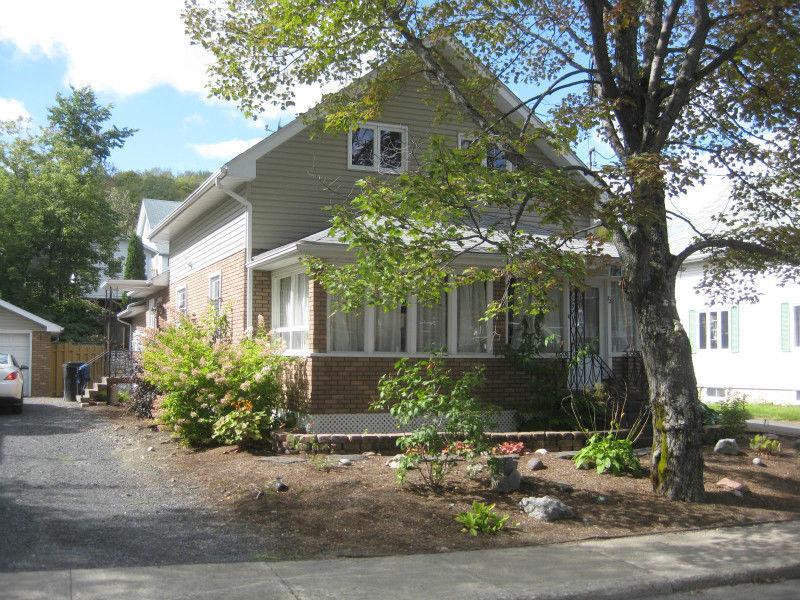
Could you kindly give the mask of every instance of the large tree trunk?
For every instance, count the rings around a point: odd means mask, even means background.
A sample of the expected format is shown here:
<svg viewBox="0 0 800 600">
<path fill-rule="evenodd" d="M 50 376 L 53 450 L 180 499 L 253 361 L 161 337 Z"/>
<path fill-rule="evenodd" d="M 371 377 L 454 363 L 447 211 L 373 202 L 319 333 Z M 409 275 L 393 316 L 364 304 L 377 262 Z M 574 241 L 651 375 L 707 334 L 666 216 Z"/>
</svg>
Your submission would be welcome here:
<svg viewBox="0 0 800 600">
<path fill-rule="evenodd" d="M 653 449 L 651 475 L 654 491 L 673 500 L 696 501 L 703 500 L 702 414 L 693 366 L 689 339 L 680 322 L 675 295 L 675 279 L 666 231 L 666 219 L 663 213 L 663 188 L 647 186 L 637 191 L 650 197 L 649 205 L 655 209 L 651 219 L 639 226 L 631 239 L 631 247 L 622 253 L 628 296 L 637 314 L 642 356 L 649 387 L 653 429 Z"/>
</svg>

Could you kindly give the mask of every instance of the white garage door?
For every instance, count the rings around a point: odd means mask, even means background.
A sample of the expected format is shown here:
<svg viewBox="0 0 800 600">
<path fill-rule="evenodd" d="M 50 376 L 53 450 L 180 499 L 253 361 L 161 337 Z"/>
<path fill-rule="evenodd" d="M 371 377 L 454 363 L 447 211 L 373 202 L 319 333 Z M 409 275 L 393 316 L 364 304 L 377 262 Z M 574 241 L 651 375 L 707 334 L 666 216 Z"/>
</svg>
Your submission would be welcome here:
<svg viewBox="0 0 800 600">
<path fill-rule="evenodd" d="M 24 392 L 26 396 L 30 396 L 31 374 L 31 357 L 30 355 L 31 333 L 6 333 L 0 332 L 0 351 L 11 353 L 20 365 L 28 365 L 29 370 L 23 372 L 24 380 Z"/>
</svg>

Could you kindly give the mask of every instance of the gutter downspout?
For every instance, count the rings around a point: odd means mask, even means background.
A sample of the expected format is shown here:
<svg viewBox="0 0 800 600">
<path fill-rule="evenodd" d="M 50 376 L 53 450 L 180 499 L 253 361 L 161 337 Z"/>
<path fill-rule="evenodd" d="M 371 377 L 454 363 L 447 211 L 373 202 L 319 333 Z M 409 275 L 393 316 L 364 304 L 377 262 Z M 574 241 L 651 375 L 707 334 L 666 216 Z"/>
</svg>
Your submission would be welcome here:
<svg viewBox="0 0 800 600">
<path fill-rule="evenodd" d="M 246 269 L 246 330 L 252 334 L 253 328 L 252 316 L 253 296 L 252 290 L 253 284 L 253 269 L 249 265 L 252 259 L 252 203 L 239 194 L 223 186 L 222 180 L 228 173 L 228 168 L 226 166 L 220 169 L 220 174 L 215 179 L 215 187 L 245 207 L 245 225 L 246 233 L 245 237 L 246 253 L 245 261 Z"/>
</svg>

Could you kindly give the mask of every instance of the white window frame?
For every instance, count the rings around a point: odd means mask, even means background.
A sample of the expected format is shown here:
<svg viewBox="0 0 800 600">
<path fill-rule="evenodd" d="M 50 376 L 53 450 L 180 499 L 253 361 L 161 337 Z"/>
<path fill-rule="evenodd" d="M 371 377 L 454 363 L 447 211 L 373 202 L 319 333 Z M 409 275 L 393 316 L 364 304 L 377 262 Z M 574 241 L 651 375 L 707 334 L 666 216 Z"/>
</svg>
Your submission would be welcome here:
<svg viewBox="0 0 800 600">
<path fill-rule="evenodd" d="M 697 336 L 697 351 L 699 352 L 714 351 L 712 352 L 725 351 L 731 352 L 731 331 L 730 308 L 706 308 L 697 311 L 697 330 L 695 333 Z M 718 329 L 717 334 L 717 348 L 711 348 L 711 314 L 716 314 L 716 321 Z M 728 334 L 726 347 L 722 347 L 722 313 L 727 313 L 727 326 Z M 700 329 L 701 315 L 706 315 L 705 321 L 705 328 L 706 342 L 705 347 L 701 347 Z"/>
<path fill-rule="evenodd" d="M 218 314 L 222 311 L 222 298 L 221 275 L 218 271 L 210 275 L 208 279 L 208 300 L 209 304 L 214 305 Z M 218 296 L 214 299 L 213 292 L 213 286 L 216 279 L 217 283 L 217 290 Z"/>
<path fill-rule="evenodd" d="M 188 315 L 188 290 L 186 284 L 179 286 L 176 290 L 176 310 L 185 316 Z M 181 295 L 183 295 L 183 306 L 181 306 Z"/>
<path fill-rule="evenodd" d="M 327 354 L 338 356 L 361 356 L 368 355 L 378 357 L 382 356 L 393 357 L 403 356 L 416 357 L 424 357 L 429 356 L 429 352 L 418 352 L 416 347 L 417 337 L 417 298 L 413 296 L 407 300 L 406 325 L 406 350 L 402 352 L 379 352 L 375 350 L 375 316 L 377 311 L 382 309 L 378 307 L 364 307 L 364 351 L 333 351 L 331 345 L 331 319 L 326 317 L 327 327 Z M 486 321 L 487 331 L 487 348 L 485 352 L 457 352 L 457 290 L 446 293 L 447 311 L 447 349 L 446 356 L 484 358 L 494 357 L 494 319 Z M 491 302 L 493 298 L 493 281 L 486 281 L 487 301 Z M 331 314 L 331 295 L 327 296 L 326 316 Z"/>
<path fill-rule="evenodd" d="M 373 129 L 373 166 L 353 165 L 352 161 L 353 157 L 352 152 L 352 137 L 354 130 L 348 131 L 347 144 L 347 169 L 352 170 L 385 173 L 401 173 L 406 171 L 408 167 L 408 127 L 403 125 L 375 122 L 366 122 L 355 129 Z M 399 132 L 401 135 L 401 165 L 399 169 L 382 168 L 380 165 L 380 131 Z"/>
<path fill-rule="evenodd" d="M 473 143 L 477 138 L 474 136 L 470 136 L 459 132 L 458 137 L 458 149 L 463 149 L 464 142 Z M 511 161 L 506 158 L 506 171 L 514 171 L 514 166 Z M 484 155 L 484 156 L 481 162 L 482 166 L 486 167 L 488 164 L 488 156 Z"/>
<path fill-rule="evenodd" d="M 280 321 L 280 289 L 279 284 L 280 280 L 289 277 L 291 280 L 289 312 L 287 316 L 289 321 L 293 320 L 294 311 L 296 275 L 308 275 L 303 267 L 294 267 L 273 272 L 271 286 L 271 312 L 272 332 L 277 340 L 282 333 L 306 332 L 306 347 L 299 349 L 284 348 L 283 353 L 287 355 L 308 355 L 310 350 L 310 340 L 309 336 L 310 328 L 311 307 L 310 302 L 312 280 L 308 278 L 306 305 L 307 310 L 305 327 L 292 324 L 281 328 L 277 325 Z"/>
<path fill-rule="evenodd" d="M 792 302 L 789 303 L 790 311 L 790 329 L 789 333 L 790 339 L 790 348 L 796 351 L 800 351 L 800 335 L 797 333 L 800 328 L 800 304 Z"/>
<path fill-rule="evenodd" d="M 151 298 L 147 301 L 146 324 L 145 323 L 146 328 L 153 329 L 157 327 L 157 313 L 156 298 Z"/>
</svg>

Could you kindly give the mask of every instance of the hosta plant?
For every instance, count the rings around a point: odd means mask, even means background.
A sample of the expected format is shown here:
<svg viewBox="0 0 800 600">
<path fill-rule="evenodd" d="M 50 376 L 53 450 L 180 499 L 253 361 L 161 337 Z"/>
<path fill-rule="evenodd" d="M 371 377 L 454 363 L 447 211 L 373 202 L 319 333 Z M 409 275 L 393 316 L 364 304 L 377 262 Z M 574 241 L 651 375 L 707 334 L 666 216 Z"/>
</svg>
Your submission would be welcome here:
<svg viewBox="0 0 800 600">
<path fill-rule="evenodd" d="M 498 532 L 503 529 L 509 518 L 508 514 L 501 516 L 494 512 L 495 504 L 488 504 L 477 501 L 474 501 L 470 510 L 465 512 L 459 513 L 455 518 L 463 527 L 462 531 L 466 532 L 473 536 L 477 536 L 480 533 L 488 533 L 493 534 Z"/>
<path fill-rule="evenodd" d="M 627 473 L 639 476 L 642 472 L 640 461 L 633 451 L 633 443 L 628 439 L 618 437 L 613 431 L 604 435 L 600 434 L 595 434 L 590 437 L 586 445 L 574 458 L 576 468 L 581 468 L 585 465 L 596 468 L 597 472 L 601 474 L 608 472 L 614 475 L 622 475 Z"/>
</svg>

